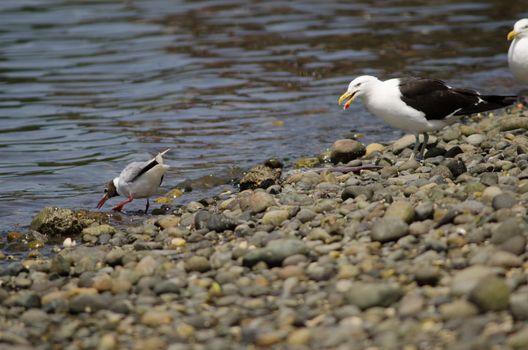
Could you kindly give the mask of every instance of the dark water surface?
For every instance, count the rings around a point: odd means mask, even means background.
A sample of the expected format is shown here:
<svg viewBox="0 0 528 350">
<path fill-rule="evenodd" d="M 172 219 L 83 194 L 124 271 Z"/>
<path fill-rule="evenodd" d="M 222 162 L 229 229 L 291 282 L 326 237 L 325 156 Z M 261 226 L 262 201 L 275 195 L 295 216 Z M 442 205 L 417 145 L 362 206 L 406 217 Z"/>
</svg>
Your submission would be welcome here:
<svg viewBox="0 0 528 350">
<path fill-rule="evenodd" d="M 129 1 L 1 0 L 0 5 L 0 232 L 28 224 L 32 215 L 44 206 L 51 205 L 74 208 L 93 208 L 99 199 L 103 184 L 118 173 L 129 161 L 142 160 L 165 148 L 172 148 L 166 159 L 174 167 L 166 177 L 165 190 L 188 178 L 226 174 L 233 168 L 246 167 L 270 157 L 285 159 L 316 154 L 350 130 L 366 134 L 366 141 L 387 141 L 401 134 L 368 115 L 360 103 L 345 114 L 337 105 L 337 98 L 356 75 L 368 73 L 387 78 L 405 74 L 418 74 L 443 78 L 452 84 L 478 88 L 485 92 L 507 93 L 518 90 L 507 67 L 506 54 L 509 43 L 504 38 L 515 20 L 528 14 L 524 2 L 498 1 L 178 1 L 162 0 Z M 142 201 L 130 207 L 137 210 L 144 205 Z"/>
</svg>

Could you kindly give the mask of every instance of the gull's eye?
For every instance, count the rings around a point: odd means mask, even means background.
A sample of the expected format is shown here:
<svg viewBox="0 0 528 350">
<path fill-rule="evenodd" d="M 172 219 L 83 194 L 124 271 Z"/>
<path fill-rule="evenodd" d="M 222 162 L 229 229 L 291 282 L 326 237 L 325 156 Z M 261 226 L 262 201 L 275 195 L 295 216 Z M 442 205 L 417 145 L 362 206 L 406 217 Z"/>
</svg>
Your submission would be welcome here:
<svg viewBox="0 0 528 350">
<path fill-rule="evenodd" d="M 104 188 L 104 193 L 108 193 L 108 189 L 106 188 Z"/>
<path fill-rule="evenodd" d="M 361 82 L 358 82 L 355 86 L 355 87 L 359 87 L 361 84 Z"/>
</svg>

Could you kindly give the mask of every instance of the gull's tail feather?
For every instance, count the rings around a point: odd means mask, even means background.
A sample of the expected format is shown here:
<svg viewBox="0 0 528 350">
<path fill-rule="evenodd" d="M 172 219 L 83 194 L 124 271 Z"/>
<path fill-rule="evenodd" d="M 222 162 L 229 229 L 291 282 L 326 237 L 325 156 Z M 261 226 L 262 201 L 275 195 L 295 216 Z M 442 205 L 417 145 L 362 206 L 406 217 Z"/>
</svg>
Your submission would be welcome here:
<svg viewBox="0 0 528 350">
<path fill-rule="evenodd" d="M 162 156 L 165 155 L 169 150 L 170 152 L 170 148 L 167 149 L 159 153 L 158 154 L 155 158 L 156 162 L 161 165 L 164 165 Z"/>
</svg>

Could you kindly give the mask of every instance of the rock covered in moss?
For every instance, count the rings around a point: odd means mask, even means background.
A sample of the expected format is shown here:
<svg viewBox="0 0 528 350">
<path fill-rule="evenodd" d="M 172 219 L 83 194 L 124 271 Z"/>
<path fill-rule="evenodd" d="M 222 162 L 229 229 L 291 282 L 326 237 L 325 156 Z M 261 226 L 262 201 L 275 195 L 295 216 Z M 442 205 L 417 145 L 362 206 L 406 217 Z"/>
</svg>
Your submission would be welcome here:
<svg viewBox="0 0 528 350">
<path fill-rule="evenodd" d="M 74 235 L 78 234 L 94 220 L 83 218 L 81 218 L 69 209 L 54 207 L 46 207 L 39 212 L 33 219 L 31 223 L 30 228 L 44 234 L 52 236 Z"/>
</svg>

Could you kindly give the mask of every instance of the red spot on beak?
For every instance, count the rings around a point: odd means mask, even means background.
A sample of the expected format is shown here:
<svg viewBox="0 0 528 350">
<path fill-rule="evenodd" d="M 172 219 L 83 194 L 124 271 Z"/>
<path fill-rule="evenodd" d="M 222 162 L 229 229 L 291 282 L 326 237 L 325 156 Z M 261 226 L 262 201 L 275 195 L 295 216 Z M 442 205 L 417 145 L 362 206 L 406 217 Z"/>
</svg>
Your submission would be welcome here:
<svg viewBox="0 0 528 350">
<path fill-rule="evenodd" d="M 96 207 L 98 209 L 100 209 L 108 199 L 109 199 L 107 194 L 105 194 L 98 203 Z"/>
<path fill-rule="evenodd" d="M 344 104 L 343 109 L 345 110 L 349 108 L 352 102 L 352 99 L 348 101 Z"/>
</svg>

